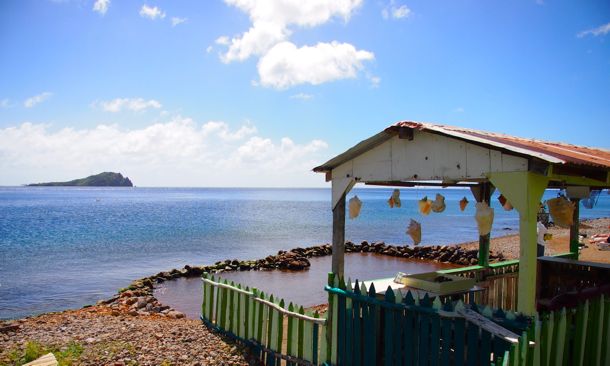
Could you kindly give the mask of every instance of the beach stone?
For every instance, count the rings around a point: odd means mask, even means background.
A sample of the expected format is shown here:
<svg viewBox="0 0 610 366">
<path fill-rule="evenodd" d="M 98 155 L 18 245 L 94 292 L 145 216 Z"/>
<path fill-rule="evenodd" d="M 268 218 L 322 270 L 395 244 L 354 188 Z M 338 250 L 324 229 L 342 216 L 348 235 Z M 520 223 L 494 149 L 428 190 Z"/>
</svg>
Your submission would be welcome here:
<svg viewBox="0 0 610 366">
<path fill-rule="evenodd" d="M 184 318 L 185 316 L 185 314 L 175 310 L 172 310 L 168 312 L 167 315 L 169 318 L 176 319 Z"/>
</svg>

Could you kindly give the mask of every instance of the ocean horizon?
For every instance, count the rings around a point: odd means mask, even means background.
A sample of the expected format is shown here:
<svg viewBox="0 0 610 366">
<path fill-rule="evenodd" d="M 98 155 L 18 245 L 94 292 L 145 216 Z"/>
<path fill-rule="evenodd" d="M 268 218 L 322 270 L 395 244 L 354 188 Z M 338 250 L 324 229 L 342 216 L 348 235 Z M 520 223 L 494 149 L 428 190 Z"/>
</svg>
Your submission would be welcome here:
<svg viewBox="0 0 610 366">
<path fill-rule="evenodd" d="M 179 188 L 145 187 L 123 188 L 89 187 L 20 187 L 0 187 L 0 319 L 17 318 L 47 312 L 81 307 L 112 296 L 119 288 L 127 286 L 132 280 L 186 265 L 204 265 L 227 259 L 256 259 L 288 249 L 330 243 L 332 234 L 332 213 L 330 207 L 330 188 Z M 357 243 L 364 240 L 401 245 L 413 245 L 405 232 L 411 217 L 422 224 L 422 245 L 444 245 L 476 240 L 478 236 L 474 216 L 474 199 L 467 189 L 449 189 L 407 188 L 401 189 L 402 208 L 390 209 L 386 202 L 394 188 L 367 188 L 352 189 L 347 199 L 357 194 L 364 204 L 360 216 L 355 220 L 346 219 L 346 239 Z M 492 198 L 495 215 L 492 237 L 518 232 L 518 216 L 516 211 L 505 211 L 499 205 L 496 192 Z M 443 212 L 423 216 L 417 212 L 417 201 L 425 195 L 433 199 L 437 192 L 446 196 L 447 209 Z M 581 218 L 610 217 L 610 196 L 603 191 L 596 207 L 590 210 L 581 207 Z M 458 202 L 465 195 L 470 203 L 464 212 L 459 211 Z M 544 199 L 555 197 L 558 191 L 547 190 Z"/>
</svg>

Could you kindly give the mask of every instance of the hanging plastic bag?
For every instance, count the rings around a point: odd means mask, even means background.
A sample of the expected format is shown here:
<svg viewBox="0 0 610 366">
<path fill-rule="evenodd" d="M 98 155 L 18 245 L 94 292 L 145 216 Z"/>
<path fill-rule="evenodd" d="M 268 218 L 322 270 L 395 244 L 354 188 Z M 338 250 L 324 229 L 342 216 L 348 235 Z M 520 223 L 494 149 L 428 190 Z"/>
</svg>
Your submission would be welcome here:
<svg viewBox="0 0 610 366">
<path fill-rule="evenodd" d="M 353 196 L 349 201 L 349 218 L 352 219 L 358 217 L 361 210 L 362 204 L 361 200 L 356 196 Z"/>
<path fill-rule="evenodd" d="M 445 202 L 445 197 L 440 194 L 436 194 L 436 198 L 434 202 L 432 202 L 431 207 L 432 211 L 436 212 L 434 213 L 439 213 L 444 211 L 446 207 Z"/>
<path fill-rule="evenodd" d="M 601 190 L 591 190 L 589 197 L 585 199 L 582 199 L 581 201 L 584 207 L 588 209 L 592 209 L 596 204 L 599 196 L 601 192 Z"/>
<path fill-rule="evenodd" d="M 390 207 L 391 208 L 395 208 L 393 207 L 399 208 L 401 207 L 400 192 L 400 190 L 398 189 L 394 189 L 394 190 L 391 197 L 389 198 L 388 203 Z"/>
<path fill-rule="evenodd" d="M 568 200 L 562 196 L 557 198 L 551 199 L 546 201 L 549 211 L 554 223 L 559 226 L 565 228 L 569 228 L 573 223 L 573 214 L 575 207 L 575 203 Z"/>
<path fill-rule="evenodd" d="M 466 197 L 463 197 L 459 202 L 460 211 L 462 211 L 463 212 L 467 206 L 469 202 Z"/>
<path fill-rule="evenodd" d="M 418 201 L 419 209 L 420 213 L 424 215 L 428 215 L 430 213 L 431 209 L 432 202 L 425 196 L 424 198 Z"/>
<path fill-rule="evenodd" d="M 421 224 L 414 220 L 412 218 L 406 232 L 412 239 L 414 243 L 414 245 L 418 245 L 421 241 Z"/>
<path fill-rule="evenodd" d="M 486 202 L 479 202 L 475 204 L 476 210 L 475 219 L 477 222 L 479 234 L 481 236 L 488 235 L 491 231 L 492 226 L 494 217 L 494 211 L 492 207 L 491 209 Z"/>
<path fill-rule="evenodd" d="M 498 198 L 498 200 L 504 209 L 504 210 L 509 211 L 513 209 L 513 207 L 509 201 L 501 194 Z"/>
</svg>

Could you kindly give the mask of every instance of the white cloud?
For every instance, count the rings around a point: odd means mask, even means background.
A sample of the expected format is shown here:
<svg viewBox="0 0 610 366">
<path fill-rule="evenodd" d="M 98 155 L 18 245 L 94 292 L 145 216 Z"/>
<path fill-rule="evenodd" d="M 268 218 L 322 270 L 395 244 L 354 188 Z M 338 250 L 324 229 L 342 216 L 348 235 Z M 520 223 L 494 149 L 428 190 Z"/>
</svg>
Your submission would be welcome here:
<svg viewBox="0 0 610 366">
<path fill-rule="evenodd" d="M 9 99 L 7 98 L 0 100 L 0 108 L 2 109 L 6 109 L 12 107 L 12 106 Z"/>
<path fill-rule="evenodd" d="M 0 185 L 28 183 L 40 181 L 70 179 L 103 171 L 119 171 L 131 178 L 136 185 L 167 186 L 300 186 L 324 185 L 322 176 L 311 173 L 311 168 L 327 157 L 324 151 L 328 144 L 318 139 L 300 144 L 286 137 L 278 141 L 257 134 L 255 127 L 248 123 L 233 129 L 226 122 L 213 121 L 205 123 L 198 123 L 189 118 L 176 117 L 163 123 L 156 123 L 140 129 L 123 129 L 116 125 L 102 125 L 89 129 L 64 128 L 53 132 L 49 125 L 26 123 L 12 127 L 0 128 L 0 170 L 12 173 L 0 175 Z"/>
<path fill-rule="evenodd" d="M 384 19 L 390 19 L 388 18 L 399 19 L 405 18 L 411 15 L 411 10 L 405 5 L 397 5 L 395 0 L 391 0 L 389 4 L 382 9 L 382 15 Z"/>
<path fill-rule="evenodd" d="M 93 11 L 97 12 L 102 15 L 105 15 L 107 11 L 110 4 L 110 0 L 96 0 L 93 7 Z"/>
<path fill-rule="evenodd" d="M 27 108 L 31 108 L 38 104 L 43 102 L 52 96 L 53 94 L 49 92 L 43 92 L 43 93 L 36 95 L 26 99 L 24 102 L 24 106 Z"/>
<path fill-rule="evenodd" d="M 187 20 L 187 18 L 173 17 L 171 19 L 171 23 L 173 27 L 177 26 L 178 25 L 186 22 Z"/>
<path fill-rule="evenodd" d="M 92 103 L 92 106 L 99 108 L 107 112 L 111 112 L 116 113 L 125 110 L 130 110 L 135 112 L 139 112 L 144 111 L 148 109 L 158 109 L 162 107 L 161 103 L 153 99 L 149 100 L 146 100 L 142 98 L 118 98 L 108 101 L 96 101 Z"/>
<path fill-rule="evenodd" d="M 313 98 L 313 95 L 304 93 L 300 93 L 290 96 L 291 100 L 292 99 L 309 100 Z"/>
<path fill-rule="evenodd" d="M 369 76 L 368 78 L 371 83 L 371 86 L 374 88 L 380 87 L 379 86 L 381 82 L 381 78 L 377 76 Z"/>
<path fill-rule="evenodd" d="M 228 37 L 226 36 L 219 36 L 215 41 L 215 43 L 221 45 L 225 45 L 225 46 L 230 44 L 230 41 Z"/>
<path fill-rule="evenodd" d="M 249 30 L 238 36 L 231 39 L 228 51 L 221 56 L 223 62 L 242 61 L 253 55 L 260 56 L 276 44 L 289 38 L 292 32 L 289 27 L 293 25 L 301 27 L 314 27 L 325 23 L 335 17 L 348 21 L 353 12 L 362 4 L 362 0 L 335 0 L 331 1 L 323 0 L 269 0 L 265 1 L 249 0 L 225 0 L 226 3 L 236 7 L 249 15 L 252 24 Z"/>
<path fill-rule="evenodd" d="M 462 113 L 466 110 L 462 107 L 458 107 L 454 109 L 454 112 L 457 113 Z"/>
<path fill-rule="evenodd" d="M 363 61 L 370 61 L 374 59 L 374 54 L 368 51 L 358 50 L 351 44 L 334 42 L 330 43 L 319 43 L 314 46 L 306 46 L 298 48 L 292 42 L 283 42 L 276 45 L 258 61 L 258 69 L 261 85 L 282 89 L 301 84 L 310 84 L 315 85 L 336 80 L 356 77 L 359 70 L 363 69 Z"/>
<path fill-rule="evenodd" d="M 609 33 L 610 33 L 610 23 L 608 23 L 598 27 L 584 31 L 580 32 L 577 36 L 580 38 L 584 37 L 588 35 L 597 36 L 604 36 Z"/>
<path fill-rule="evenodd" d="M 161 9 L 156 6 L 152 7 L 149 6 L 145 4 L 140 8 L 139 15 L 146 18 L 153 20 L 160 18 L 161 19 L 165 18 L 166 14 L 165 12 L 161 11 Z"/>
<path fill-rule="evenodd" d="M 213 50 L 213 45 L 212 47 L 211 45 L 206 48 L 206 53 L 211 53 Z"/>
</svg>

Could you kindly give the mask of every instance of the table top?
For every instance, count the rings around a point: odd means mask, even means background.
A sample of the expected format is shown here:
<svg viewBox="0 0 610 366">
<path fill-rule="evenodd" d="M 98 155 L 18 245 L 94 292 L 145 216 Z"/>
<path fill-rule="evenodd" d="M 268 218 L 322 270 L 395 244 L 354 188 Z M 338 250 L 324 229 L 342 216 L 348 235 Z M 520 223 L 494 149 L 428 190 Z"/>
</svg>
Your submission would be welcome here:
<svg viewBox="0 0 610 366">
<path fill-rule="evenodd" d="M 394 278 L 387 278 L 371 280 L 362 282 L 368 289 L 372 283 L 375 285 L 376 295 L 384 295 L 389 285 L 392 290 L 399 290 L 403 296 L 406 296 L 407 292 L 410 291 L 415 295 L 416 295 L 420 298 L 424 297 L 426 293 L 430 297 L 442 296 L 443 297 L 448 296 L 459 295 L 469 293 L 479 292 L 484 290 L 484 288 L 476 285 L 467 290 L 444 294 L 440 294 L 416 288 L 406 286 L 403 284 L 394 282 Z M 352 286 L 355 286 L 355 282 Z"/>
</svg>

